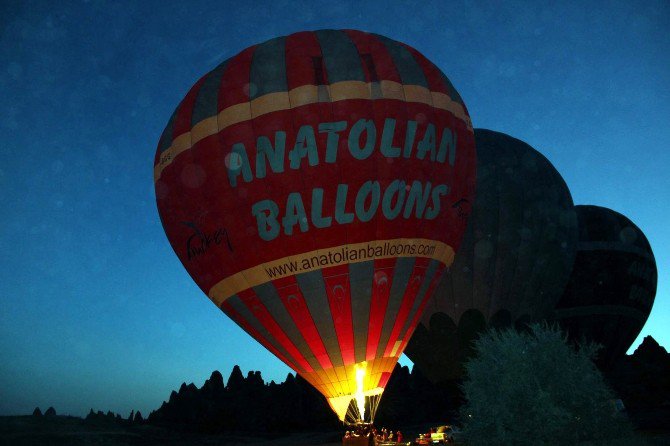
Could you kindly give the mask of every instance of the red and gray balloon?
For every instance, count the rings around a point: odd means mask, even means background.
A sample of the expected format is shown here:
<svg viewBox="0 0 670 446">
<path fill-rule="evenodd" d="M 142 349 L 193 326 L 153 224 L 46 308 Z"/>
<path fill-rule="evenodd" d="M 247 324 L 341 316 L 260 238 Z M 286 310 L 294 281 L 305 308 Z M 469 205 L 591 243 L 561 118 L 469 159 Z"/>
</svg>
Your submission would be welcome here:
<svg viewBox="0 0 670 446">
<path fill-rule="evenodd" d="M 473 130 L 465 104 L 446 76 L 414 48 L 382 36 L 351 30 L 321 30 L 276 38 L 249 48 L 220 64 L 196 82 L 175 110 L 160 138 L 154 164 L 155 188 L 159 214 L 171 246 L 195 282 L 223 312 L 322 393 L 342 420 L 351 408 L 355 393 L 378 399 L 446 267 L 450 266 L 465 229 L 469 205 L 474 199 L 476 161 Z"/>
</svg>

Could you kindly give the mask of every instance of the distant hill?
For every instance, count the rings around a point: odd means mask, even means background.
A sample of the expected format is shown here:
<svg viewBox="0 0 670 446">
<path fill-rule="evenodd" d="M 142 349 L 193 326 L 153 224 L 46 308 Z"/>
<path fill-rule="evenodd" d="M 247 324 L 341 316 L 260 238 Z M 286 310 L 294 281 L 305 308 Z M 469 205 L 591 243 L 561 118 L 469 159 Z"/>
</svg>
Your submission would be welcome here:
<svg viewBox="0 0 670 446">
<path fill-rule="evenodd" d="M 163 403 L 160 408 L 150 413 L 147 419 L 148 423 L 204 432 L 259 431 L 263 432 L 298 431 L 317 428 L 338 428 L 339 422 L 321 395 L 300 377 L 289 374 L 283 383 L 277 384 L 273 381 L 266 385 L 259 371 L 250 371 L 245 378 L 239 367 L 235 365 L 225 385 L 221 372 L 215 370 L 200 389 L 193 384 L 183 383 L 178 391 L 172 391 L 168 400 Z"/>
<path fill-rule="evenodd" d="M 239 367 L 235 365 L 225 384 L 220 372 L 214 371 L 201 388 L 183 382 L 178 391 L 173 391 L 168 400 L 148 416 L 146 423 L 190 431 L 215 433 L 248 431 L 265 432 L 297 432 L 340 428 L 341 424 L 322 396 L 298 375 L 289 374 L 284 382 L 278 384 L 273 381 L 265 383 L 259 371 L 249 371 L 245 377 Z M 670 354 L 649 335 L 633 354 L 623 358 L 606 377 L 617 394 L 623 401 L 632 420 L 641 428 L 664 427 L 670 416 Z M 418 423 L 454 421 L 456 413 L 462 401 L 459 381 L 447 382 L 435 387 L 415 366 L 412 371 L 397 364 L 380 402 L 375 421 L 378 426 L 405 426 Z"/>
<path fill-rule="evenodd" d="M 202 432 L 226 432 L 245 431 L 268 432 L 295 432 L 319 429 L 338 429 L 342 426 L 322 395 L 298 375 L 289 374 L 284 382 L 278 384 L 273 381 L 266 384 L 258 371 L 250 371 L 245 378 L 239 367 L 235 365 L 225 385 L 221 372 L 215 371 L 202 387 L 198 388 L 193 384 L 182 383 L 178 391 L 173 391 L 168 400 L 163 403 L 160 408 L 150 413 L 146 421 L 152 424 Z M 416 368 L 411 374 L 408 368 L 397 365 L 388 384 L 378 410 L 376 419 L 378 423 L 397 426 L 423 422 L 427 420 L 445 420 L 452 415 L 460 403 L 460 396 L 456 383 L 450 388 L 436 388 Z"/>
<path fill-rule="evenodd" d="M 182 383 L 178 391 L 172 391 L 167 401 L 145 418 L 138 412 L 133 411 L 126 419 L 115 413 L 91 410 L 84 422 L 92 427 L 114 424 L 130 427 L 148 424 L 186 432 L 214 433 L 259 432 L 277 433 L 325 431 L 336 431 L 343 427 L 321 394 L 300 377 L 289 373 L 285 381 L 278 384 L 273 381 L 265 383 L 259 371 L 249 371 L 245 377 L 239 367 L 235 366 L 225 383 L 220 371 L 214 371 L 200 388 L 193 384 Z M 626 356 L 605 376 L 615 392 L 622 400 L 635 426 L 644 429 L 667 429 L 670 418 L 670 353 L 648 335 L 633 354 Z M 415 366 L 412 371 L 397 364 L 380 402 L 375 421 L 378 426 L 400 427 L 453 421 L 462 400 L 459 381 L 447 382 L 435 387 Z M 56 419 L 56 411 L 51 407 L 42 414 L 41 408 L 35 408 L 32 419 Z"/>
<path fill-rule="evenodd" d="M 651 336 L 647 336 L 633 354 L 625 356 L 606 376 L 612 387 L 624 402 L 628 413 L 635 425 L 643 429 L 660 428 L 667 429 L 670 425 L 670 353 L 656 342 Z"/>
</svg>

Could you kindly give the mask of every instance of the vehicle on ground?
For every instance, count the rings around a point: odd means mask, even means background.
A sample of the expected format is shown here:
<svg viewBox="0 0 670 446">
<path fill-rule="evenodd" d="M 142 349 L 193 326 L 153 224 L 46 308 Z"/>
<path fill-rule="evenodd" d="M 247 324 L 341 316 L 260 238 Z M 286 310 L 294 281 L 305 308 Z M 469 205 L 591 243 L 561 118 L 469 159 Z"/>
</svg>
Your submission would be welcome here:
<svg viewBox="0 0 670 446">
<path fill-rule="evenodd" d="M 452 425 L 443 425 L 435 428 L 431 434 L 430 439 L 432 444 L 443 444 L 454 443 L 456 437 L 458 437 L 461 431 L 456 427 Z"/>
</svg>

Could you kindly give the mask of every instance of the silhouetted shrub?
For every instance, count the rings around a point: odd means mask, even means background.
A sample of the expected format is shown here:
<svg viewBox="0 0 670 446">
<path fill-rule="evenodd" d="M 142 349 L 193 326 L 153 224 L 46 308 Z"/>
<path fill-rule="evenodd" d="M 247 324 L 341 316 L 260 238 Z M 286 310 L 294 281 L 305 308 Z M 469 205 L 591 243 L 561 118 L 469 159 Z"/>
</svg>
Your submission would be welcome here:
<svg viewBox="0 0 670 446">
<path fill-rule="evenodd" d="M 631 435 L 630 426 L 617 416 L 613 403 L 614 397 L 592 360 L 597 350 L 596 346 L 584 345 L 577 351 L 570 347 L 558 329 L 544 325 L 532 325 L 527 333 L 510 330 L 488 332 L 475 342 L 477 356 L 466 364 L 467 377 L 463 385 L 466 402 L 461 408 L 461 418 L 464 423 L 464 432 L 471 446 L 496 444 L 543 445 L 576 444 L 583 441 L 602 441 Z"/>
</svg>

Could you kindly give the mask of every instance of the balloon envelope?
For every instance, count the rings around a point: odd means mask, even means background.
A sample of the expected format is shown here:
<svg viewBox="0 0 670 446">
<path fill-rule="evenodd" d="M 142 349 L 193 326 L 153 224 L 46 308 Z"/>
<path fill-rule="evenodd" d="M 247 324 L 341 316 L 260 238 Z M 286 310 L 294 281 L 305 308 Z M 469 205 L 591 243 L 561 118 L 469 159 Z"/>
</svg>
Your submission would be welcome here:
<svg viewBox="0 0 670 446">
<path fill-rule="evenodd" d="M 169 241 L 192 278 L 223 312 L 326 396 L 334 410 L 343 419 L 354 394 L 380 395 L 446 265 L 450 265 L 467 223 L 461 204 L 473 200 L 475 163 L 474 139 L 470 119 L 462 100 L 445 75 L 415 49 L 384 37 L 357 31 L 322 30 L 276 38 L 244 50 L 202 77 L 183 99 L 166 126 L 156 152 L 154 172 L 158 210 Z"/>
<path fill-rule="evenodd" d="M 477 152 L 477 196 L 463 241 L 452 266 L 440 282 L 405 353 L 433 383 L 461 378 L 463 362 L 472 354 L 472 339 L 489 326 L 503 328 L 545 318 L 561 295 L 569 277 L 576 251 L 577 225 L 571 195 L 561 176 L 546 158 L 526 143 L 502 133 L 475 128 Z"/>
<path fill-rule="evenodd" d="M 604 348 L 598 353 L 597 364 L 603 368 L 611 367 L 625 354 L 639 334 L 651 311 L 656 293 L 657 277 L 657 268 L 651 247 L 643 232 L 626 217 L 608 208 L 581 205 L 576 207 L 579 227 L 579 245 L 573 270 L 564 293 L 556 306 L 553 317 L 567 333 L 570 340 L 577 342 L 589 341 L 599 343 Z"/>
</svg>

